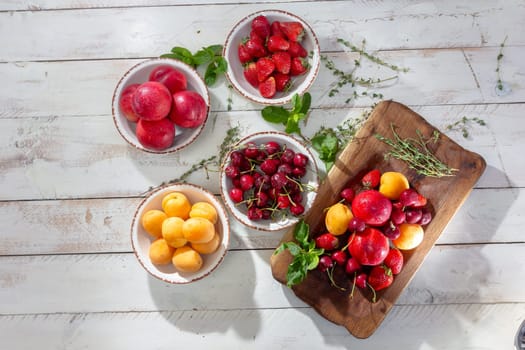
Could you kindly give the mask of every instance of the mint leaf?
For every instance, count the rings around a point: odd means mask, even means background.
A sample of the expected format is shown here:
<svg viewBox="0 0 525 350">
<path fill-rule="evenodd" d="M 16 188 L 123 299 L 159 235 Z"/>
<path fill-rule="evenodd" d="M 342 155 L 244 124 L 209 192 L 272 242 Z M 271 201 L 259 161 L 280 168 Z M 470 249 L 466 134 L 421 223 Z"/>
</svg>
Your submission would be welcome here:
<svg viewBox="0 0 525 350">
<path fill-rule="evenodd" d="M 297 284 L 301 283 L 306 277 L 308 265 L 306 259 L 301 255 L 296 257 L 288 267 L 287 274 L 287 286 L 290 287 Z"/>
<path fill-rule="evenodd" d="M 216 73 L 225 73 L 227 70 L 228 65 L 226 59 L 223 57 L 218 57 L 215 59 L 216 65 Z"/>
<path fill-rule="evenodd" d="M 177 59 L 192 66 L 195 66 L 192 53 L 187 49 L 182 47 L 173 47 L 171 51 L 174 56 L 173 58 Z"/>
<path fill-rule="evenodd" d="M 204 80 L 206 84 L 206 85 L 211 86 L 215 84 L 217 77 L 216 66 L 215 62 L 211 62 L 207 67 L 206 72 L 205 70 Z"/>
<path fill-rule="evenodd" d="M 310 93 L 307 92 L 303 95 L 302 100 L 301 107 L 299 111 L 301 113 L 305 115 L 306 115 L 311 105 L 311 97 Z"/>
<path fill-rule="evenodd" d="M 307 270 L 312 270 L 316 268 L 318 266 L 319 262 L 319 255 L 311 252 L 307 254 L 305 254 L 305 258 L 306 266 Z"/>
<path fill-rule="evenodd" d="M 214 52 L 206 48 L 200 49 L 202 50 L 197 51 L 193 57 L 193 59 L 196 65 L 199 65 L 206 64 L 213 61 L 215 54 Z"/>
<path fill-rule="evenodd" d="M 339 149 L 339 141 L 337 137 L 334 132 L 330 129 L 324 129 L 314 135 L 311 141 L 312 143 L 312 147 L 316 150 L 318 154 L 320 159 L 324 162 L 326 170 L 330 170 L 334 163 Z"/>
<path fill-rule="evenodd" d="M 304 220 L 300 220 L 296 225 L 294 232 L 294 236 L 295 240 L 297 240 L 303 249 L 307 249 L 308 247 L 309 233 L 309 225 L 304 222 Z"/>
<path fill-rule="evenodd" d="M 207 47 L 207 49 L 211 51 L 216 56 L 222 56 L 223 46 L 218 44 L 216 45 L 212 45 Z"/>
<path fill-rule="evenodd" d="M 302 100 L 298 94 L 294 94 L 292 97 L 292 104 L 293 108 L 292 109 L 292 113 L 299 113 L 302 109 Z"/>
<path fill-rule="evenodd" d="M 268 106 L 264 108 L 263 108 L 261 112 L 264 120 L 265 120 L 272 123 L 281 123 L 285 125 L 286 125 L 287 122 L 289 117 L 289 112 L 284 109 L 283 107 L 272 106 Z"/>
</svg>

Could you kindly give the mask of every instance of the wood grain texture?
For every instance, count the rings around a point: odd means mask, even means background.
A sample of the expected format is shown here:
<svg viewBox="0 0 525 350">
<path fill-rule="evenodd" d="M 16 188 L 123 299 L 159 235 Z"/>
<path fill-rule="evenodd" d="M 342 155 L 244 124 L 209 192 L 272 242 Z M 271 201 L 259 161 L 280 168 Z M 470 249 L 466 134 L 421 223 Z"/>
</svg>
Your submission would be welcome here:
<svg viewBox="0 0 525 350">
<path fill-rule="evenodd" d="M 433 213 L 433 220 L 425 229 L 425 239 L 416 249 L 404 252 L 405 262 L 402 272 L 397 276 L 391 286 L 378 294 L 377 303 L 371 303 L 369 294 L 357 293 L 352 299 L 326 282 L 326 276 L 315 270 L 308 274 L 306 280 L 293 288 L 296 295 L 307 303 L 311 305 L 325 317 L 335 323 L 343 325 L 354 335 L 360 338 L 366 338 L 374 332 L 416 272 L 448 223 L 462 204 L 485 169 L 486 164 L 482 157 L 464 149 L 447 137 L 442 134 L 437 145 L 429 147 L 436 157 L 453 169 L 459 170 L 451 177 L 435 178 L 425 177 L 408 168 L 406 163 L 392 158 L 383 159 L 390 147 L 374 137 L 377 133 L 392 140 L 393 136 L 391 125 L 395 126 L 397 132 L 402 139 L 409 137 L 416 138 L 416 130 L 420 131 L 425 138 L 430 138 L 436 129 L 421 117 L 406 107 L 395 102 L 381 102 L 374 109 L 370 117 L 357 134 L 355 140 L 346 147 L 336 161 L 328 176 L 320 187 L 311 212 L 304 219 L 310 226 L 311 233 L 323 231 L 324 221 L 323 209 L 337 201 L 338 194 L 350 182 L 374 168 L 378 169 L 382 172 L 397 171 L 406 175 L 412 187 L 428 199 Z M 282 283 L 286 283 L 286 272 L 291 259 L 290 253 L 286 251 L 273 257 L 271 265 L 274 277 Z M 283 241 L 291 240 L 292 229 L 284 236 Z M 346 282 L 340 286 L 346 287 L 350 283 Z"/>
<path fill-rule="evenodd" d="M 114 254 L 106 253 L 102 254 L 42 255 L 0 257 L 0 315 L 71 313 L 175 311 L 208 310 L 243 310 L 306 307 L 305 303 L 294 295 L 293 291 L 273 279 L 269 265 L 273 250 L 253 250 L 229 251 L 220 267 L 210 276 L 198 282 L 183 286 L 167 284 L 148 275 L 139 264 L 132 253 Z M 429 254 L 426 260 L 398 300 L 396 305 L 419 305 L 515 303 L 525 303 L 525 280 L 515 277 L 525 275 L 524 243 L 506 244 L 436 246 Z M 342 328 L 332 325 L 333 329 Z"/>
<path fill-rule="evenodd" d="M 485 45 L 498 46 L 507 34 L 511 34 L 509 38 L 509 45 L 525 45 L 523 16 L 525 9 L 516 1 L 497 8 L 491 1 L 476 2 L 475 6 L 459 8 L 454 3 L 414 2 L 405 0 L 398 2 L 375 2 L 370 4 L 360 1 L 307 1 L 278 4 L 272 3 L 244 3 L 241 7 L 234 3 L 224 4 L 209 3 L 198 6 L 119 7 L 103 9 L 89 9 L 89 3 L 82 9 L 42 11 L 0 12 L 0 23 L 17 35 L 0 35 L 0 45 L 3 49 L 0 57 L 0 61 L 64 60 L 151 57 L 167 51 L 173 46 L 183 44 L 192 50 L 216 43 L 223 43 L 230 29 L 245 16 L 259 10 L 281 8 L 300 16 L 313 27 L 319 39 L 323 51 L 341 50 L 335 39 L 341 37 L 359 43 L 366 38 L 372 50 L 381 49 L 476 47 Z M 17 45 L 17 41 L 31 42 L 33 45 Z"/>
<path fill-rule="evenodd" d="M 164 311 L 121 313 L 65 313 L 34 315 L 0 315 L 0 336 L 5 347 L 14 350 L 24 350 L 34 348 L 80 350 L 105 348 L 110 347 L 115 350 L 127 350 L 133 348 L 168 350 L 174 347 L 209 349 L 212 343 L 214 349 L 230 349 L 234 348 L 251 349 L 331 349 L 396 350 L 400 348 L 408 350 L 437 349 L 512 349 L 514 336 L 525 312 L 525 304 L 467 304 L 460 305 L 419 305 L 395 306 L 380 329 L 367 340 L 355 339 L 341 327 L 335 327 L 309 308 L 250 310 L 194 310 L 174 312 Z"/>
</svg>

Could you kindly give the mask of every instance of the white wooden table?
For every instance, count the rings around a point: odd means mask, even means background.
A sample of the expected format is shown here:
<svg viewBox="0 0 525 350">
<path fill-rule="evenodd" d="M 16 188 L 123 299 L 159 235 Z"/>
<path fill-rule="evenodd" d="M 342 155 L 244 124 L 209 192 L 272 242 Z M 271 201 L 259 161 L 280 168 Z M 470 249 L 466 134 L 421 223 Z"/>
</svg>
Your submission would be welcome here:
<svg viewBox="0 0 525 350">
<path fill-rule="evenodd" d="M 525 1 L 459 1 L 269 1 L 235 3 L 230 1 L 106 0 L 73 1 L 59 0 L 5 0 L 0 3 L 0 345 L 1 349 L 171 349 L 175 348 L 282 349 L 512 349 L 517 328 L 525 318 L 525 171 L 523 151 L 525 144 Z M 177 177 L 198 160 L 216 153 L 228 127 L 241 125 L 243 135 L 260 130 L 281 130 L 279 126 L 267 124 L 260 116 L 261 107 L 231 93 L 224 77 L 212 89 L 212 114 L 202 137 L 182 152 L 169 155 L 148 155 L 127 145 L 114 128 L 111 113 L 111 96 L 120 76 L 133 64 L 169 51 L 174 46 L 184 46 L 194 51 L 206 45 L 223 43 L 230 28 L 245 15 L 266 8 L 285 9 L 305 19 L 317 33 L 323 53 L 342 67 L 351 68 L 355 54 L 348 54 L 335 38 L 343 38 L 357 44 L 366 39 L 368 49 L 391 63 L 411 69 L 394 83 L 375 91 L 409 106 L 465 147 L 485 157 L 487 169 L 383 324 L 366 340 L 356 339 L 341 327 L 329 323 L 272 278 L 268 260 L 282 235 L 251 231 L 232 221 L 232 242 L 224 262 L 212 276 L 191 285 L 168 285 L 148 275 L 139 265 L 131 250 L 129 231 L 132 214 L 148 188 Z M 351 88 L 332 98 L 327 93 L 335 77 L 323 66 L 312 88 L 313 108 L 304 134 L 312 136 L 320 125 L 336 125 L 344 119 L 357 117 L 375 101 L 363 98 L 346 105 Z M 445 128 L 464 116 L 482 118 L 488 126 L 472 125 L 469 138 Z M 500 74 L 513 91 L 501 97 L 495 92 L 497 55 L 506 36 Z M 218 193 L 218 173 L 198 172 L 188 180 Z M 365 64 L 361 76 L 382 76 L 376 65 Z M 233 111 L 227 111 L 227 97 L 231 96 Z"/>
</svg>

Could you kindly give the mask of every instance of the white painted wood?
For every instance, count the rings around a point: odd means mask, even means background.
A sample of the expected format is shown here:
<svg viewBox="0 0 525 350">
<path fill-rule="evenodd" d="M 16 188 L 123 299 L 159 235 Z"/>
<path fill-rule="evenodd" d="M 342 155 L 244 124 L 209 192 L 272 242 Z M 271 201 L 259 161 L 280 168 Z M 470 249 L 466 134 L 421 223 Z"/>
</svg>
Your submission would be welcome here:
<svg viewBox="0 0 525 350">
<path fill-rule="evenodd" d="M 106 198 L 104 199 L 0 202 L 0 231 L 2 235 L 0 242 L 0 255 L 53 254 L 71 254 L 80 253 L 131 252 L 129 233 L 132 217 L 142 198 Z M 442 234 L 437 243 L 443 244 L 467 243 L 472 244 L 524 242 L 522 231 L 523 223 L 522 214 L 525 209 L 525 192 L 519 188 L 506 189 L 475 189 Z M 278 245 L 283 232 L 270 233 L 249 230 L 230 216 L 231 230 L 230 249 L 273 249 Z"/>
<path fill-rule="evenodd" d="M 340 36 L 358 43 L 365 39 L 370 43 L 372 49 L 475 47 L 488 44 L 494 46 L 500 45 L 506 35 L 510 35 L 509 45 L 523 45 L 525 41 L 523 17 L 525 10 L 518 2 L 512 2 L 500 7 L 489 1 L 478 2 L 458 8 L 455 2 L 450 1 L 443 4 L 431 2 L 356 2 L 337 1 L 317 2 L 271 3 L 246 3 L 242 6 L 234 5 L 173 6 L 71 10 L 63 11 L 0 12 L 0 23 L 16 36 L 6 34 L 0 35 L 0 45 L 3 49 L 0 61 L 22 61 L 70 59 L 151 57 L 165 52 L 173 46 L 186 46 L 193 50 L 208 45 L 224 42 L 229 30 L 246 15 L 264 9 L 282 8 L 301 17 L 311 25 L 317 34 L 322 50 L 340 49 L 334 39 Z M 32 45 L 16 45 L 19 40 Z"/>
<path fill-rule="evenodd" d="M 313 310 L 309 308 L 250 310 L 214 310 L 173 312 L 58 314 L 0 316 L 0 334 L 4 347 L 15 350 L 23 350 L 33 348 L 58 349 L 85 349 L 92 350 L 109 347 L 116 350 L 133 348 L 150 349 L 197 348 L 230 349 L 234 348 L 251 349 L 342 349 L 357 348 L 365 350 L 386 349 L 428 350 L 435 349 L 512 349 L 515 335 L 525 313 L 525 304 L 498 304 L 426 305 L 395 306 L 380 327 L 371 337 L 364 340 L 354 338 L 346 330 L 323 319 Z"/>
<path fill-rule="evenodd" d="M 243 135 L 262 130 L 282 130 L 282 126 L 266 123 L 258 111 L 214 113 L 200 138 L 182 152 L 166 155 L 154 155 L 139 151 L 127 145 L 117 132 L 109 116 L 29 118 L 0 118 L 0 144 L 2 163 L 0 167 L 0 198 L 4 200 L 138 196 L 146 192 L 149 188 L 176 178 L 201 159 L 217 154 L 227 129 L 240 124 Z M 525 185 L 523 162 L 517 161 L 518 154 L 514 150 L 524 147 L 525 124 L 521 123 L 523 104 L 511 104 L 509 105 L 451 106 L 417 107 L 416 111 L 442 130 L 464 116 L 481 118 L 488 123 L 489 127 L 471 126 L 471 139 L 465 139 L 456 131 L 447 132 L 461 144 L 486 158 L 488 168 L 476 187 L 504 187 Z M 323 125 L 336 125 L 346 118 L 358 118 L 363 110 L 355 109 L 337 109 L 321 110 L 317 109 L 311 112 L 304 134 L 311 137 Z M 191 176 L 188 181 L 203 185 L 215 193 L 219 193 L 218 172 L 209 171 L 207 179 L 206 172 L 202 171 Z"/>
<path fill-rule="evenodd" d="M 148 275 L 141 267 L 133 254 L 103 254 L 0 257 L 0 314 L 12 314 L 71 312 L 116 312 L 164 310 L 169 311 L 230 309 L 281 308 L 305 306 L 287 287 L 281 285 L 272 278 L 269 262 L 273 250 L 229 251 L 220 267 L 205 279 L 188 285 L 169 285 Z M 398 300 L 399 304 L 500 303 L 525 302 L 525 280 L 516 277 L 525 274 L 524 243 L 516 244 L 461 245 L 457 246 L 438 246 L 433 249 L 408 287 Z"/>
<path fill-rule="evenodd" d="M 525 171 L 522 156 L 524 145 L 525 7 L 521 0 L 498 3 L 487 0 L 473 2 L 433 1 L 292 1 L 266 0 L 240 3 L 229 0 L 167 1 L 163 0 L 5 1 L 0 2 L 0 243 L 0 338 L 5 349 L 190 348 L 349 349 L 512 349 L 514 333 L 525 317 L 524 283 L 525 265 L 523 226 Z M 203 46 L 223 42 L 232 25 L 248 13 L 267 8 L 281 8 L 303 17 L 316 31 L 324 54 L 349 71 L 357 55 L 347 54 L 335 38 L 341 37 L 358 44 L 366 37 L 368 49 L 390 63 L 411 69 L 396 81 L 375 91 L 409 105 L 461 145 L 484 156 L 488 168 L 377 332 L 369 340 L 359 340 L 323 319 L 272 278 L 268 261 L 283 232 L 268 234 L 249 230 L 232 220 L 232 242 L 223 264 L 212 276 L 189 286 L 167 285 L 147 275 L 130 251 L 129 226 L 134 209 L 148 188 L 177 177 L 198 160 L 216 153 L 227 128 L 241 124 L 243 135 L 260 130 L 283 130 L 260 119 L 259 107 L 230 92 L 224 79 L 211 89 L 213 113 L 201 139 L 179 154 L 157 156 L 134 151 L 120 138 L 111 121 L 111 97 L 118 80 L 128 68 L 146 58 L 158 56 L 177 44 L 195 50 Z M 335 98 L 327 95 L 334 78 L 324 66 L 311 90 L 314 109 L 303 132 L 310 137 L 321 125 L 334 126 L 345 118 L 357 118 L 373 101 L 364 97 L 346 105 L 345 100 L 354 90 L 347 88 Z M 445 128 L 464 116 L 486 120 L 487 126 L 472 126 L 469 139 Z M 508 35 L 501 65 L 501 79 L 513 90 L 503 97 L 495 93 L 498 47 Z M 218 193 L 217 173 L 197 172 L 188 179 Z M 387 78 L 391 73 L 364 60 L 359 76 Z M 227 99 L 231 94 L 233 111 L 227 113 Z"/>
<path fill-rule="evenodd" d="M 385 99 L 394 99 L 409 105 L 421 105 L 524 102 L 525 96 L 522 77 L 525 73 L 525 64 L 522 59 L 525 54 L 525 46 L 507 48 L 502 66 L 503 78 L 512 84 L 513 92 L 507 96 L 498 96 L 493 93 L 496 82 L 497 49 L 491 48 L 478 49 L 464 52 L 460 49 L 442 50 L 407 50 L 382 52 L 378 55 L 386 61 L 410 69 L 408 73 L 399 73 L 399 79 L 379 88 L 370 89 L 369 92 L 382 93 Z M 111 103 L 114 90 L 121 76 L 130 68 L 143 59 L 135 60 L 118 60 L 51 62 L 21 62 L 0 64 L 0 77 L 5 83 L 0 88 L 0 117 L 5 118 L 43 116 L 86 116 L 111 115 Z M 322 63 L 320 72 L 311 89 L 313 104 L 315 108 L 366 106 L 376 102 L 368 98 L 360 98 L 348 104 L 344 103 L 354 90 L 348 86 L 334 97 L 328 97 L 330 86 L 336 83 L 336 79 Z M 229 95 L 233 100 L 233 110 L 252 110 L 261 108 L 229 90 L 226 78 L 221 78 L 215 87 L 210 88 L 212 99 L 212 110 L 226 112 Z M 397 75 L 363 59 L 363 66 L 357 72 L 361 78 L 387 78 Z M 335 53 L 327 55 L 341 69 L 351 70 L 356 54 Z"/>
</svg>

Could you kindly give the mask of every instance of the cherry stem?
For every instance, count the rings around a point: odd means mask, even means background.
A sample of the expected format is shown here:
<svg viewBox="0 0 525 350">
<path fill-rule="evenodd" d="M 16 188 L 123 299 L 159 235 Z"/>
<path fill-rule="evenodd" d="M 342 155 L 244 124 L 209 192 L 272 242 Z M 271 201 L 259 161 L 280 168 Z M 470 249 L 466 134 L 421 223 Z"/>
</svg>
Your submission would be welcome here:
<svg viewBox="0 0 525 350">
<path fill-rule="evenodd" d="M 326 271 L 330 281 L 332 285 L 333 286 L 337 288 L 342 291 L 346 291 L 346 289 L 342 287 L 338 286 L 333 278 L 333 271 L 335 267 L 334 265 L 331 269 L 327 269 Z"/>
</svg>

